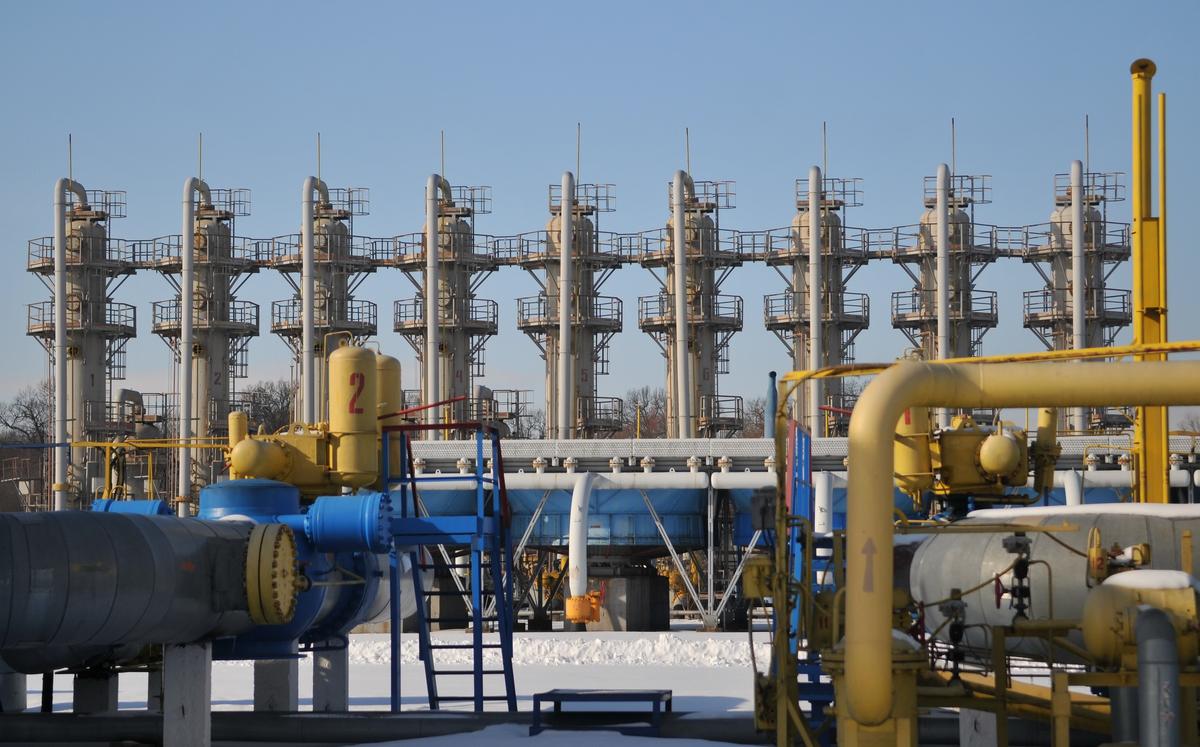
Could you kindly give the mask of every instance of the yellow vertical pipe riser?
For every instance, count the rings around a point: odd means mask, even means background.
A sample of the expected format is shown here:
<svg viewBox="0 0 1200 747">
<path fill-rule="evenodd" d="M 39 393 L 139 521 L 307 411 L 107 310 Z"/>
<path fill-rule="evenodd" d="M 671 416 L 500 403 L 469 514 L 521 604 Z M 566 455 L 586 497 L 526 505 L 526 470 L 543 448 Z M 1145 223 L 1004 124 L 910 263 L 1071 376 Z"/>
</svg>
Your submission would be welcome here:
<svg viewBox="0 0 1200 747">
<path fill-rule="evenodd" d="M 1154 344 L 1167 341 L 1165 226 L 1162 218 L 1153 216 L 1152 183 L 1152 81 L 1157 69 L 1152 61 L 1141 58 L 1132 64 L 1132 161 L 1131 168 L 1133 299 L 1133 344 Z M 1135 421 L 1134 445 L 1138 456 L 1138 501 L 1165 504 L 1170 499 L 1166 467 L 1168 455 L 1168 413 L 1163 407 L 1139 407 Z M 1165 205 L 1165 99 L 1160 98 L 1159 146 L 1160 208 Z M 1162 354 L 1138 356 L 1138 360 L 1166 360 Z"/>
<path fill-rule="evenodd" d="M 1140 405 L 1163 406 L 1200 404 L 1200 362 L 1097 363 L 1086 366 L 1063 363 L 942 364 L 925 362 L 901 362 L 879 375 L 864 391 L 854 409 L 849 431 L 849 451 L 845 649 L 847 678 L 856 685 L 849 690 L 846 705 L 855 721 L 872 726 L 884 723 L 892 712 L 892 677 L 893 485 L 894 465 L 891 445 L 898 419 L 908 407 L 1008 408 L 1013 407 L 1094 407 L 1110 405 Z"/>
</svg>

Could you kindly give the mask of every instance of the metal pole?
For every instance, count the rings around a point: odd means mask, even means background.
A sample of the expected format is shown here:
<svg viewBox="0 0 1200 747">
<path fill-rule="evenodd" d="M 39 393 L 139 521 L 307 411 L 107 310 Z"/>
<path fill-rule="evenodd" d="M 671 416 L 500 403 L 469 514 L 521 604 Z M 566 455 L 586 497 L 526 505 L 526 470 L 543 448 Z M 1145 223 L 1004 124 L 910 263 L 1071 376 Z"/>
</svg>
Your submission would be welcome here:
<svg viewBox="0 0 1200 747">
<path fill-rule="evenodd" d="M 1086 347 L 1085 312 L 1086 299 L 1084 214 L 1083 193 L 1083 166 L 1081 161 L 1076 160 L 1071 163 L 1070 178 L 1071 200 L 1071 224 L 1072 238 L 1071 251 L 1072 261 L 1071 278 L 1072 326 L 1072 347 L 1077 350 Z M 1073 429 L 1081 432 L 1086 429 L 1085 408 L 1076 408 L 1072 411 Z"/>
<path fill-rule="evenodd" d="M 690 354 L 688 350 L 688 336 L 686 257 L 685 187 L 692 184 L 691 176 L 679 169 L 675 174 L 672 186 L 673 216 L 675 344 L 676 389 L 675 408 L 677 420 L 677 437 L 682 438 L 692 438 L 692 395 L 690 377 Z"/>
<path fill-rule="evenodd" d="M 426 189 L 426 219 L 425 251 L 426 257 L 425 280 L 425 317 L 426 333 L 424 357 L 425 371 L 425 400 L 427 404 L 439 401 L 441 397 L 439 375 L 440 370 L 439 279 L 439 191 L 446 183 L 443 177 L 433 173 L 428 179 Z M 440 408 L 429 408 L 426 412 L 426 423 L 432 425 L 440 422 Z M 438 440 L 442 433 L 434 430 L 429 432 L 427 437 L 432 440 Z"/>
<path fill-rule="evenodd" d="M 573 174 L 568 171 L 562 174 L 560 214 L 560 251 L 558 329 L 559 336 L 558 345 L 557 384 L 558 391 L 557 414 L 558 438 L 567 439 L 572 437 L 573 372 L 572 367 L 572 317 L 573 269 L 572 257 L 573 225 L 573 208 L 575 200 L 575 183 Z"/>
<path fill-rule="evenodd" d="M 314 192 L 319 192 L 323 201 L 328 201 L 328 191 L 324 182 L 317 177 L 310 176 L 305 179 L 302 190 L 301 245 L 302 262 L 301 285 L 302 337 L 301 365 L 302 391 L 302 419 L 305 424 L 315 423 L 317 419 L 315 367 L 315 349 L 316 345 L 314 323 L 315 304 L 314 269 L 314 219 L 315 209 Z"/>
<path fill-rule="evenodd" d="M 179 354 L 180 376 L 178 431 L 180 441 L 176 512 L 180 516 L 188 516 L 191 491 L 191 475 L 192 455 L 189 443 L 192 437 L 193 397 L 193 368 L 192 353 L 194 345 L 194 299 L 195 209 L 194 196 L 198 191 L 206 203 L 212 203 L 209 187 L 197 177 L 190 177 L 184 182 L 182 198 L 180 309 L 180 333 Z"/>
<path fill-rule="evenodd" d="M 820 167 L 812 166 L 809 173 L 808 207 L 809 217 L 809 280 L 808 284 L 809 336 L 809 370 L 817 370 L 824 367 L 823 334 L 822 217 L 821 208 L 822 186 L 822 175 Z M 809 407 L 809 425 L 813 436 L 824 435 L 821 426 L 823 419 L 820 407 L 822 403 L 822 381 L 816 378 L 808 380 Z"/>
<path fill-rule="evenodd" d="M 770 371 L 768 375 L 769 377 L 769 385 L 767 397 L 767 406 L 764 415 L 764 437 L 772 439 L 775 437 L 776 413 L 778 409 L 778 398 L 777 375 L 776 371 Z"/>
<path fill-rule="evenodd" d="M 944 163 L 939 165 L 936 180 L 936 287 L 937 347 L 935 358 L 940 359 L 953 357 L 957 354 L 949 351 L 950 343 L 949 298 L 949 190 L 950 176 L 949 167 Z M 948 428 L 950 419 L 948 409 L 940 408 L 937 414 L 939 428 Z"/>
<path fill-rule="evenodd" d="M 60 178 L 55 183 L 53 199 L 54 221 L 54 363 L 54 442 L 54 510 L 59 511 L 67 510 L 69 501 L 68 488 L 68 464 L 70 457 L 67 426 L 67 326 L 66 273 L 67 190 L 75 193 L 83 207 L 87 204 L 86 192 L 80 184 L 68 178 Z"/>
</svg>

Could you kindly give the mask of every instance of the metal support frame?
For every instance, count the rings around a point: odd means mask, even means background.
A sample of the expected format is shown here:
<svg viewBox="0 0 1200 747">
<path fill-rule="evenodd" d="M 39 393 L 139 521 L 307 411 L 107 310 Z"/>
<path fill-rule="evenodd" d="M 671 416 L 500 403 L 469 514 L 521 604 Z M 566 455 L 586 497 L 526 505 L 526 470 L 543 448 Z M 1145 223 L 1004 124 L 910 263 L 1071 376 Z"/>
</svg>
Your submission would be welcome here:
<svg viewBox="0 0 1200 747">
<path fill-rule="evenodd" d="M 430 708 L 436 711 L 444 701 L 463 700 L 471 702 L 476 712 L 482 712 L 486 701 L 503 701 L 510 712 L 517 710 L 512 667 L 512 547 L 508 528 L 509 516 L 499 435 L 494 429 L 480 422 L 384 426 L 382 430 L 381 469 L 383 480 L 399 509 L 390 526 L 393 539 L 393 596 L 389 607 L 392 626 L 391 712 L 400 712 L 400 615 L 396 553 L 403 547 L 410 555 L 417 614 L 420 655 L 424 665 Z M 429 624 L 435 620 L 425 612 L 426 595 L 421 578 L 421 547 L 429 544 L 467 546 L 470 562 L 451 564 L 451 569 L 470 568 L 470 613 L 461 621 L 471 624 L 470 644 L 437 643 L 431 638 Z M 469 476 L 417 475 L 414 470 L 410 434 L 426 430 L 455 431 L 475 431 L 475 473 Z M 434 516 L 418 511 L 417 483 L 465 479 L 474 482 L 474 514 L 458 516 Z M 463 647 L 473 650 L 471 669 L 437 669 L 434 659 L 437 650 Z M 470 675 L 473 687 L 471 696 L 443 696 L 438 693 L 437 678 L 441 675 Z M 389 440 L 395 432 L 401 440 L 401 474 L 394 479 L 389 464 Z M 503 675 L 504 695 L 484 695 L 484 675 Z M 500 649 L 502 668 L 493 670 L 484 670 L 484 648 Z M 498 597 L 492 614 L 485 613 L 485 564 L 492 581 L 489 596 Z M 499 631 L 499 643 L 483 643 L 484 625 L 495 623 Z M 485 470 L 484 441 L 490 442 L 490 469 Z"/>
<path fill-rule="evenodd" d="M 646 491 L 639 491 L 674 564 L 676 569 L 684 583 L 686 588 L 696 607 L 700 612 L 702 620 L 706 628 L 714 628 L 716 624 L 716 616 L 712 613 L 707 611 L 701 601 L 697 591 L 686 571 L 680 558 L 657 512 L 653 506 Z"/>
</svg>

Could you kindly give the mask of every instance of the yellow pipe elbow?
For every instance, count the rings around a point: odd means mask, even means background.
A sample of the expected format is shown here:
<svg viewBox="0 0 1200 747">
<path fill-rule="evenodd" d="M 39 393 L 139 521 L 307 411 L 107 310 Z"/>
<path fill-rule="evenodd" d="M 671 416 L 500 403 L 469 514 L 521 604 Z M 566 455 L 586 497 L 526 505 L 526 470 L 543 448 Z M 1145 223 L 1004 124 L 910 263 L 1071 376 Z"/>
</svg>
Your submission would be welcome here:
<svg viewBox="0 0 1200 747">
<path fill-rule="evenodd" d="M 890 683 L 892 675 L 893 493 L 894 453 L 891 447 L 897 423 L 906 408 L 914 406 L 977 408 L 1037 407 L 1092 407 L 1110 405 L 1174 406 L 1200 404 L 1200 361 L 1148 361 L 1128 363 L 1098 363 L 1084 367 L 1066 363 L 961 363 L 901 362 L 883 372 L 866 388 L 856 404 L 849 428 L 845 662 L 848 681 L 858 683 Z M 892 715 L 893 697 L 890 687 L 855 687 L 848 690 L 846 706 L 855 722 L 870 726 L 880 725 Z M 1168 469 L 1163 465 L 1146 465 L 1146 469 Z"/>
</svg>

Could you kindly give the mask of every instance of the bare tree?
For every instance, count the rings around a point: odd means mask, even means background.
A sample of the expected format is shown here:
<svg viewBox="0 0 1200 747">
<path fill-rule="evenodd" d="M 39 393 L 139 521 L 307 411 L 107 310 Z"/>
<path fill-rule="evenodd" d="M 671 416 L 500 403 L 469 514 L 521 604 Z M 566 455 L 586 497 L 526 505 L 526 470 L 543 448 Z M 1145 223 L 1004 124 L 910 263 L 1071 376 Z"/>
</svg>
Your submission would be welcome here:
<svg viewBox="0 0 1200 747">
<path fill-rule="evenodd" d="M 1177 424 L 1178 429 L 1194 433 L 1200 433 L 1200 413 L 1196 412 L 1189 412 L 1180 419 Z"/>
<path fill-rule="evenodd" d="M 666 436 L 666 389 L 644 386 L 627 391 L 623 400 L 624 410 L 624 428 L 615 436 L 621 438 L 634 438 L 638 432 L 638 418 L 640 413 L 640 434 L 642 438 L 658 438 Z"/>
<path fill-rule="evenodd" d="M 45 443 L 49 441 L 50 392 L 48 380 L 38 384 L 23 388 L 10 400 L 0 404 L 0 441 L 8 443 Z"/>
<path fill-rule="evenodd" d="M 762 437 L 765 432 L 766 402 L 765 397 L 755 397 L 745 400 L 743 409 L 744 417 L 744 427 L 741 435 L 748 438 L 755 438 Z"/>
<path fill-rule="evenodd" d="M 247 387 L 242 393 L 251 427 L 252 432 L 260 426 L 268 432 L 273 432 L 293 421 L 292 412 L 296 396 L 295 387 L 287 380 L 280 379 L 271 381 L 260 381 Z"/>
</svg>

